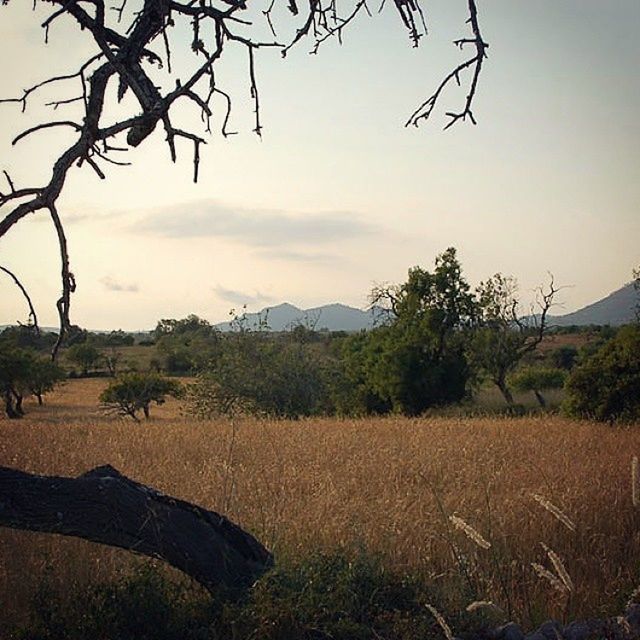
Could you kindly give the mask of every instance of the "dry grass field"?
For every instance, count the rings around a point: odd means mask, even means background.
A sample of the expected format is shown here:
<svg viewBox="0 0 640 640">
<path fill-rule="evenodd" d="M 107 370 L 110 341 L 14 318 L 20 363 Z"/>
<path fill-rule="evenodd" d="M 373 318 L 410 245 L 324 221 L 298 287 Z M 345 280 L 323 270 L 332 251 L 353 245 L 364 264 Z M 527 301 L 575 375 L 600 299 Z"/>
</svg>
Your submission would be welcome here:
<svg viewBox="0 0 640 640">
<path fill-rule="evenodd" d="M 96 402 L 104 379 L 71 381 L 49 397 L 44 407 L 27 404 L 28 416 L 20 421 L 0 420 L 0 464 L 45 474 L 77 475 L 96 465 L 109 463 L 132 478 L 179 497 L 225 513 L 266 543 L 282 562 L 299 559 L 316 549 L 363 549 L 377 553 L 391 571 L 426 576 L 450 590 L 452 601 L 472 591 L 478 599 L 494 601 L 524 623 L 550 616 L 563 618 L 619 612 L 640 580 L 640 510 L 632 505 L 630 461 L 640 453 L 640 430 L 569 421 L 559 417 L 382 419 L 273 421 L 251 419 L 198 421 L 183 416 L 175 402 L 152 408 L 152 419 L 142 423 L 102 415 Z M 0 598 L 5 619 L 15 618 L 23 612 L 45 572 L 59 588 L 112 576 L 130 565 L 132 556 L 126 552 L 72 539 L 1 529 L 0 534 Z M 574 588 L 562 590 L 534 572 L 533 562 L 558 575 L 553 558 L 562 561 Z M 448 516 L 460 517 L 492 545 L 487 550 L 473 541 Z M 540 494 L 564 513 L 571 522 L 564 521 L 531 497 Z"/>
</svg>

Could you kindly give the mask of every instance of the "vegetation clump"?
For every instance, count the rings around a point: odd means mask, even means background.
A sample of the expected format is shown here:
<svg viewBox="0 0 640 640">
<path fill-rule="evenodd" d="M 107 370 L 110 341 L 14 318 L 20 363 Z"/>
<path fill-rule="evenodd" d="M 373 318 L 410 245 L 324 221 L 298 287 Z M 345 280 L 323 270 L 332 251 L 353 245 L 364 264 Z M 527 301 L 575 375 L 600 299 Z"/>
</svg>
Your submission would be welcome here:
<svg viewBox="0 0 640 640">
<path fill-rule="evenodd" d="M 164 377 L 156 373 L 146 373 L 131 372 L 122 375 L 115 379 L 100 395 L 100 400 L 106 410 L 111 411 L 123 416 L 128 416 L 139 422 L 138 413 L 141 409 L 146 419 L 150 418 L 150 408 L 152 401 L 159 405 L 164 403 L 167 396 L 178 398 L 182 397 L 184 390 L 183 385 L 175 380 Z"/>
</svg>

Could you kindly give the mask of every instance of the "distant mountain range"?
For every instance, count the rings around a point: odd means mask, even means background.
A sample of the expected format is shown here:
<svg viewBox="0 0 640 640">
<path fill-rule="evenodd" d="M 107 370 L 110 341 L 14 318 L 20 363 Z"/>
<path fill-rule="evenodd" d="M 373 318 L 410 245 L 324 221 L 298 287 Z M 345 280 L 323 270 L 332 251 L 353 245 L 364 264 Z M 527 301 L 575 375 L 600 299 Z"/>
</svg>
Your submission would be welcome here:
<svg viewBox="0 0 640 640">
<path fill-rule="evenodd" d="M 629 283 L 600 300 L 584 307 L 574 312 L 559 316 L 550 317 L 550 324 L 555 326 L 586 325 L 603 325 L 618 326 L 634 322 L 637 305 L 640 303 L 640 293 L 635 290 L 633 283 Z"/>
<path fill-rule="evenodd" d="M 345 331 L 352 332 L 370 328 L 380 323 L 382 311 L 376 308 L 366 311 L 338 303 L 331 304 L 305 309 L 301 309 L 287 302 L 276 306 L 263 308 L 260 312 L 246 314 L 246 323 L 249 328 L 257 328 L 262 319 L 272 331 L 287 331 L 300 324 L 313 330 Z M 640 302 L 640 294 L 635 289 L 632 282 L 600 300 L 571 313 L 558 316 L 549 316 L 550 326 L 570 326 L 601 325 L 620 326 L 634 321 L 637 306 Z M 227 331 L 231 329 L 229 321 L 214 325 L 220 330 Z M 57 331 L 56 327 L 42 327 L 46 331 Z M 0 325 L 1 330 L 10 325 Z M 126 332 L 140 334 L 146 332 Z"/>
<path fill-rule="evenodd" d="M 344 331 L 352 332 L 372 328 L 381 312 L 375 308 L 369 311 L 365 311 L 342 304 L 336 303 L 305 309 L 299 308 L 289 303 L 284 303 L 273 307 L 267 307 L 256 313 L 246 313 L 244 321 L 249 328 L 257 328 L 262 320 L 273 331 L 285 331 L 290 330 L 299 325 L 315 330 Z M 231 325 L 228 321 L 214 325 L 220 330 L 227 331 L 231 329 Z"/>
<path fill-rule="evenodd" d="M 261 317 L 272 331 L 287 331 L 298 325 L 318 330 L 325 329 L 332 331 L 357 331 L 371 328 L 380 321 L 381 310 L 375 308 L 369 311 L 364 311 L 342 304 L 337 303 L 306 309 L 301 309 L 289 303 L 285 303 L 272 307 L 267 307 L 259 312 L 246 315 L 247 326 L 253 328 L 258 327 Z M 550 326 L 570 326 L 603 325 L 618 326 L 634 322 L 636 306 L 640 301 L 640 295 L 635 289 L 632 282 L 605 297 L 574 312 L 558 316 L 550 316 L 549 321 Z M 230 330 L 230 323 L 226 322 L 214 325 L 222 331 Z"/>
</svg>

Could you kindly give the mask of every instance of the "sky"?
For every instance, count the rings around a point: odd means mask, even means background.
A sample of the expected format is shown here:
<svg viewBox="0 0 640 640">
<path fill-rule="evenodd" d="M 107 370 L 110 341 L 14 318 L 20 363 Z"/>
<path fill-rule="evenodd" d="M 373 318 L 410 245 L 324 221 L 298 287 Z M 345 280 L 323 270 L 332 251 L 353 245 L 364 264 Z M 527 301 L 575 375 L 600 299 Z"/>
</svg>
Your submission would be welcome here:
<svg viewBox="0 0 640 640">
<path fill-rule="evenodd" d="M 403 126 L 411 113 L 463 57 L 451 41 L 466 34 L 464 0 L 433 0 L 424 7 L 430 33 L 414 50 L 391 3 L 370 19 L 364 13 L 345 31 L 342 45 L 330 42 L 312 57 L 312 41 L 302 42 L 284 59 L 273 49 L 258 50 L 256 64 L 264 135 L 255 136 L 245 53 L 231 50 L 217 79 L 234 99 L 230 127 L 238 134 L 224 138 L 219 130 L 225 110 L 222 101 L 214 104 L 214 126 L 201 153 L 200 182 L 192 184 L 191 144 L 180 143 L 178 162 L 172 165 L 160 130 L 128 155 L 129 167 L 107 166 L 104 182 L 87 168 L 73 168 L 58 205 L 67 230 L 72 269 L 79 285 L 72 301 L 72 322 L 93 329 L 150 329 L 161 318 L 180 318 L 193 313 L 213 322 L 226 320 L 230 309 L 246 305 L 250 311 L 287 301 L 304 309 L 336 301 L 362 308 L 374 283 L 404 281 L 410 266 L 432 267 L 435 256 L 454 245 L 471 286 L 499 271 L 517 277 L 524 307 L 551 272 L 561 288 L 554 314 L 567 313 L 601 298 L 631 280 L 632 268 L 640 266 L 640 73 L 640 3 L 634 0 L 478 0 L 482 33 L 490 45 L 474 106 L 477 127 L 463 122 L 444 132 L 445 112 L 461 108 L 467 86 L 449 89 L 431 120 L 417 128 Z M 23 89 L 47 77 L 72 71 L 92 53 L 87 36 L 62 19 L 53 24 L 46 46 L 40 24 L 52 9 L 14 0 L 0 9 L 1 97 L 19 97 Z M 49 180 L 52 162 L 74 137 L 62 129 L 43 132 L 11 147 L 14 135 L 40 122 L 74 116 L 74 105 L 53 111 L 44 104 L 57 97 L 77 95 L 77 85 L 72 82 L 37 95 L 23 114 L 18 104 L 0 104 L 0 168 L 8 170 L 18 188 Z M 0 264 L 15 272 L 30 292 L 42 325 L 55 325 L 60 273 L 58 249 L 50 220 L 42 211 L 14 226 L 0 241 Z M 7 277 L 0 281 L 0 324 L 26 321 L 27 311 L 20 293 Z M 175 77 L 189 65 L 187 34 L 179 29 L 172 35 Z M 110 122 L 136 108 L 127 98 L 104 117 Z M 186 126 L 201 127 L 195 111 L 179 112 Z M 283 41 L 294 27 L 280 15 Z M 255 25 L 258 33 L 268 38 L 264 23 Z"/>
</svg>

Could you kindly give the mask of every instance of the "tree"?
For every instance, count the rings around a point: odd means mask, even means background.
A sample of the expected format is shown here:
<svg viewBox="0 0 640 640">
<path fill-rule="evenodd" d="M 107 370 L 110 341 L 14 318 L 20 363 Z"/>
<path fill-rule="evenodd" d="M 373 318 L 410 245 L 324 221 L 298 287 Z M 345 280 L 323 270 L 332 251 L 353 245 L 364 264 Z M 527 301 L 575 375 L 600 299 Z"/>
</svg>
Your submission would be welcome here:
<svg viewBox="0 0 640 640">
<path fill-rule="evenodd" d="M 137 414 L 141 409 L 146 419 L 150 418 L 150 406 L 153 401 L 159 405 L 164 403 L 167 396 L 178 398 L 183 396 L 184 388 L 178 381 L 163 377 L 156 373 L 142 373 L 134 372 L 122 375 L 112 382 L 100 395 L 100 401 L 107 410 L 112 411 L 124 416 L 129 416 L 139 423 Z"/>
<path fill-rule="evenodd" d="M 521 391 L 532 391 L 541 407 L 546 409 L 546 401 L 541 391 L 562 388 L 566 379 L 566 372 L 561 369 L 544 367 L 529 367 L 520 371 L 512 377 L 511 381 L 515 389 Z"/>
<path fill-rule="evenodd" d="M 436 257 L 434 271 L 430 272 L 420 267 L 410 268 L 407 281 L 403 284 L 378 286 L 372 291 L 371 304 L 387 310 L 388 324 L 375 330 L 366 338 L 365 351 L 371 354 L 362 360 L 368 364 L 364 376 L 371 390 L 385 402 L 390 403 L 394 410 L 413 415 L 418 414 L 430 407 L 458 401 L 465 396 L 471 373 L 465 350 L 465 331 L 472 326 L 476 313 L 476 304 L 453 247 Z"/>
<path fill-rule="evenodd" d="M 66 355 L 69 360 L 81 367 L 82 373 L 83 376 L 87 376 L 90 370 L 96 366 L 101 357 L 100 351 L 96 347 L 89 343 L 78 343 L 69 348 Z"/>
<path fill-rule="evenodd" d="M 32 366 L 33 356 L 29 351 L 5 344 L 0 345 L 0 388 L 3 396 L 5 407 L 5 412 L 8 418 L 13 419 L 21 418 L 24 414 L 22 404 L 24 395 L 27 391 L 29 378 Z"/>
<path fill-rule="evenodd" d="M 32 360 L 29 372 L 27 384 L 29 391 L 37 398 L 39 406 L 43 404 L 43 395 L 54 390 L 55 386 L 61 382 L 66 378 L 65 374 L 61 367 L 56 363 L 48 359 L 37 357 Z"/>
<path fill-rule="evenodd" d="M 616 335 L 605 343 L 593 354 L 585 359 L 573 369 L 567 381 L 566 388 L 567 392 L 566 411 L 573 416 L 611 422 L 619 421 L 628 422 L 640 420 L 640 325 L 635 324 L 620 328 Z"/>
<path fill-rule="evenodd" d="M 514 400 L 508 381 L 508 377 L 526 355 L 534 351 L 543 339 L 548 327 L 548 314 L 557 291 L 552 276 L 547 287 L 537 290 L 536 307 L 532 308 L 528 317 L 521 317 L 516 280 L 512 277 L 498 273 L 478 286 L 477 291 L 479 306 L 479 315 L 469 349 L 470 357 L 474 364 L 483 371 L 498 388 L 509 406 L 513 405 Z"/>
</svg>

